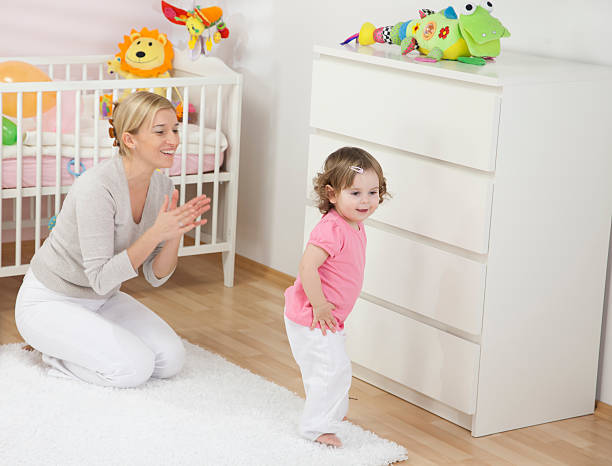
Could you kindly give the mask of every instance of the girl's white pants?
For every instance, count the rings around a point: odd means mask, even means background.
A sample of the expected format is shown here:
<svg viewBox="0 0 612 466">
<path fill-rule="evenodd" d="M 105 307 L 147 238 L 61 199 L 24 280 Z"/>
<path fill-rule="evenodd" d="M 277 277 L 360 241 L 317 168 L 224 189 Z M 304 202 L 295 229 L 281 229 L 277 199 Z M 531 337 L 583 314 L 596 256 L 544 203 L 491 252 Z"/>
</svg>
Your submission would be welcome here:
<svg viewBox="0 0 612 466">
<path fill-rule="evenodd" d="M 300 368 L 306 395 L 306 400 L 303 413 L 299 427 L 300 434 L 307 439 L 315 440 L 323 433 L 336 433 L 338 424 L 346 414 L 348 409 L 348 397 L 352 374 L 351 364 L 345 349 L 345 334 L 344 330 L 333 332 L 328 331 L 324 337 L 319 329 L 311 330 L 290 320 L 285 315 L 285 326 L 293 355 Z"/>
<path fill-rule="evenodd" d="M 49 373 L 53 375 L 79 379 L 93 384 L 125 388 L 139 386 L 151 377 L 168 378 L 179 372 L 184 363 L 185 351 L 181 340 L 168 324 L 147 307 L 125 293 L 119 292 L 107 299 L 86 299 L 69 297 L 51 290 L 38 281 L 32 272 L 27 271 L 17 297 L 15 313 L 17 327 L 24 340 L 43 354 L 43 361 L 51 366 Z"/>
</svg>

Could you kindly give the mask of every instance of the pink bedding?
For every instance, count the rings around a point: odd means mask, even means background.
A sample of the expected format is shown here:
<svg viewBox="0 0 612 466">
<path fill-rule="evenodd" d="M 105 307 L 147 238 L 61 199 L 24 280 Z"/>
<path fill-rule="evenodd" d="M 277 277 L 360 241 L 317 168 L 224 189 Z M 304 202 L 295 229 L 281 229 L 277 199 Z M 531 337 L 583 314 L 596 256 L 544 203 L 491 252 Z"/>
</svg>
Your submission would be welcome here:
<svg viewBox="0 0 612 466">
<path fill-rule="evenodd" d="M 2 161 L 2 189 L 16 188 L 17 184 L 17 160 L 14 158 L 7 158 Z M 55 186 L 56 182 L 56 157 L 53 155 L 42 155 L 42 186 Z M 22 187 L 31 187 L 36 186 L 36 157 L 23 157 Z M 63 157 L 60 165 L 61 175 L 61 185 L 71 185 L 76 178 L 68 172 L 67 165 L 72 159 L 72 157 Z M 198 170 L 198 154 L 187 154 L 186 165 L 186 174 L 196 174 Z M 212 154 L 204 154 L 203 165 L 203 172 L 209 172 L 214 170 L 214 153 Z M 181 155 L 177 154 L 174 158 L 174 163 L 170 170 L 170 176 L 181 175 Z M 81 161 L 87 170 L 93 166 L 93 158 L 81 158 Z M 222 165 L 224 155 L 221 151 L 220 156 L 219 165 Z M 72 170 L 77 171 L 73 165 Z M 99 158 L 100 162 L 105 158 Z"/>
</svg>

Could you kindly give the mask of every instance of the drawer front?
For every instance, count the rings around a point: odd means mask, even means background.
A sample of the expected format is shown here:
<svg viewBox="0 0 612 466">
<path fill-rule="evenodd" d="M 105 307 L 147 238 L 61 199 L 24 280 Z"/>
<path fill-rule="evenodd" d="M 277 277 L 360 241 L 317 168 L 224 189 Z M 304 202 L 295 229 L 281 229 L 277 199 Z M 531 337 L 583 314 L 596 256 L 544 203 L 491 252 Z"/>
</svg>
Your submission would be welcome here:
<svg viewBox="0 0 612 466">
<path fill-rule="evenodd" d="M 353 311 L 346 322 L 347 336 L 347 350 L 352 361 L 467 414 L 473 414 L 475 410 L 476 381 L 479 356 L 479 346 L 359 298 Z"/>
<path fill-rule="evenodd" d="M 363 292 L 436 320 L 450 326 L 474 335 L 480 335 L 481 331 L 486 271 L 486 265 L 429 246 L 368 225 L 366 231 L 368 241 Z M 310 232 L 322 215 L 313 207 L 307 207 L 305 222 L 305 243 Z"/>
<path fill-rule="evenodd" d="M 311 108 L 311 126 L 466 166 L 488 171 L 494 171 L 501 99 L 495 88 L 428 76 L 367 64 L 363 64 L 337 58 L 323 56 L 313 61 Z"/>
<path fill-rule="evenodd" d="M 325 159 L 330 153 L 343 146 L 350 145 L 358 145 L 372 154 L 379 162 L 387 179 L 388 190 L 393 197 L 383 202 L 371 218 L 405 230 L 482 254 L 487 253 L 493 188 L 492 180 L 489 176 L 418 157 L 393 149 L 374 145 L 340 136 L 316 134 L 310 136 L 308 179 L 308 195 L 312 198 L 312 179 L 322 168 Z"/>
</svg>

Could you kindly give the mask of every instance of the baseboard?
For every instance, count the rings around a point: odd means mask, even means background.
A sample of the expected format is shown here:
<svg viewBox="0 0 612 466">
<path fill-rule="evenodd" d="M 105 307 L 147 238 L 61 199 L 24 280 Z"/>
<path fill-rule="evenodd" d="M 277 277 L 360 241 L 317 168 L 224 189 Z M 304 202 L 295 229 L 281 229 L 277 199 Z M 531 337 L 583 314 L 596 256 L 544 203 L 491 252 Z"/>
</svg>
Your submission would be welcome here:
<svg viewBox="0 0 612 466">
<path fill-rule="evenodd" d="M 240 255 L 236 254 L 236 266 L 243 269 L 247 269 L 256 273 L 281 285 L 288 287 L 294 283 L 295 279 L 296 278 L 262 264 Z"/>
</svg>

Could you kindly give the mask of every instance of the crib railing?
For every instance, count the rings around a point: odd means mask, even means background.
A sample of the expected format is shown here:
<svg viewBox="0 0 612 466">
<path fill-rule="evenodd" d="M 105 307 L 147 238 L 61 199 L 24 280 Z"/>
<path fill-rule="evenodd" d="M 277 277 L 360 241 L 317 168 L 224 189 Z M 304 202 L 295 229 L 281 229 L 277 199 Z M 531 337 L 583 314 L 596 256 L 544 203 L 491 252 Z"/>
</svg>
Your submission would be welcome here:
<svg viewBox="0 0 612 466">
<path fill-rule="evenodd" d="M 104 69 L 108 56 L 88 57 L 10 58 L 39 66 L 52 78 L 64 81 L 0 83 L 0 116 L 2 112 L 2 96 L 7 93 L 16 94 L 16 179 L 15 188 L 0 188 L 0 277 L 26 273 L 30 257 L 22 257 L 22 243 L 34 240 L 33 252 L 37 250 L 48 233 L 47 222 L 60 211 L 62 201 L 71 186 L 61 183 L 62 161 L 62 98 L 67 91 L 74 91 L 74 158 L 70 163 L 74 179 L 82 173 L 81 147 L 82 95 L 93 95 L 92 108 L 86 110 L 93 115 L 93 165 L 100 162 L 99 122 L 103 120 L 100 113 L 100 95 L 112 93 L 114 103 L 124 91 L 134 92 L 138 89 L 166 89 L 166 96 L 170 101 L 177 92 L 182 97 L 183 115 L 180 175 L 170 176 L 180 192 L 180 205 L 191 197 L 206 192 L 211 198 L 211 209 L 206 216 L 209 220 L 206 226 L 195 229 L 187 244 L 181 239 L 179 255 L 190 255 L 217 252 L 223 252 L 225 285 L 232 286 L 235 249 L 235 236 L 242 80 L 240 75 L 229 70 L 224 74 L 135 80 L 104 79 Z M 43 93 L 54 92 L 56 99 L 55 112 L 55 182 L 53 186 L 43 185 L 42 174 L 43 143 L 42 105 Z M 35 153 L 36 173 L 34 186 L 23 186 L 24 142 L 24 93 L 35 93 L 37 103 L 33 126 L 36 132 Z M 188 147 L 190 103 L 194 106 L 200 116 L 198 125 L 199 139 L 196 174 L 188 174 L 186 164 Z M 204 174 L 205 126 L 214 124 L 215 139 L 213 171 Z M 222 132 L 229 142 L 221 169 L 221 136 Z M 0 161 L 4 162 L 5 147 L 0 144 Z M 75 67 L 80 70 L 80 80 L 73 77 Z M 4 163 L 0 163 L 0 180 L 4 180 L 3 167 Z M 24 218 L 24 205 L 26 201 L 28 215 Z M 190 69 L 184 69 L 182 74 L 190 74 Z M 14 239 L 14 249 L 9 245 Z"/>
</svg>

